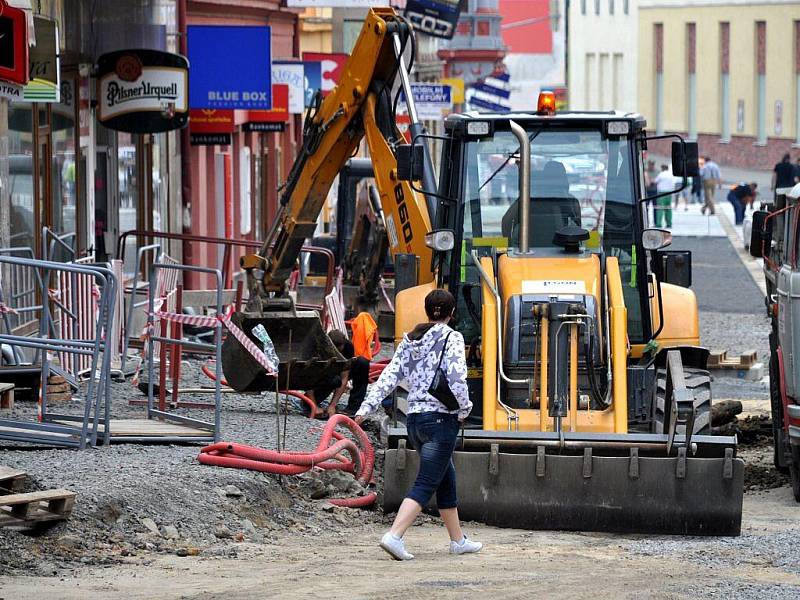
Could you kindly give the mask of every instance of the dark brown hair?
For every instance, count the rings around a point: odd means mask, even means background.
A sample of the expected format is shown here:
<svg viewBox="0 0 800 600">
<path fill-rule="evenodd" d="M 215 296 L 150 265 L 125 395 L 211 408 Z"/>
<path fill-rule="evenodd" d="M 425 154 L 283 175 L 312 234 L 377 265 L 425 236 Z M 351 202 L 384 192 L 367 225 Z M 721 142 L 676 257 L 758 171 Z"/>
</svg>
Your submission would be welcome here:
<svg viewBox="0 0 800 600">
<path fill-rule="evenodd" d="M 409 339 L 414 340 L 421 339 L 434 324 L 436 322 L 442 321 L 452 316 L 456 306 L 456 301 L 453 295 L 449 291 L 442 289 L 435 289 L 427 295 L 424 302 L 425 310 L 430 322 L 418 324 L 409 334 Z"/>
</svg>

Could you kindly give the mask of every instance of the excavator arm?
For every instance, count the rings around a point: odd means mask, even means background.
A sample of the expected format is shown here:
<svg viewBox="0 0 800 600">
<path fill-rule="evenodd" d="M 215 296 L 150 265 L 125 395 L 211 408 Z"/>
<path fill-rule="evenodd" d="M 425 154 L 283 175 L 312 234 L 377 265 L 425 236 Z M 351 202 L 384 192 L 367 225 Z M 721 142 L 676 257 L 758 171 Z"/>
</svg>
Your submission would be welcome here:
<svg viewBox="0 0 800 600">
<path fill-rule="evenodd" d="M 391 110 L 390 95 L 401 59 L 396 52 L 396 37 L 401 48 L 412 41 L 409 25 L 390 8 L 375 8 L 370 11 L 337 86 L 318 106 L 317 111 L 307 119 L 302 150 L 291 170 L 282 196 L 278 215 L 258 255 L 244 256 L 241 263 L 246 272 L 250 294 L 249 310 L 259 312 L 269 307 L 279 308 L 281 302 L 291 304 L 284 296 L 286 282 L 295 265 L 305 240 L 313 235 L 320 212 L 335 177 L 365 137 L 373 163 L 375 178 L 383 209 L 391 253 L 414 253 L 420 256 L 420 283 L 433 281 L 431 251 L 425 244 L 425 236 L 432 228 L 425 197 L 414 190 L 410 182 L 397 180 L 397 164 L 392 144 L 402 138 L 396 128 Z"/>
</svg>

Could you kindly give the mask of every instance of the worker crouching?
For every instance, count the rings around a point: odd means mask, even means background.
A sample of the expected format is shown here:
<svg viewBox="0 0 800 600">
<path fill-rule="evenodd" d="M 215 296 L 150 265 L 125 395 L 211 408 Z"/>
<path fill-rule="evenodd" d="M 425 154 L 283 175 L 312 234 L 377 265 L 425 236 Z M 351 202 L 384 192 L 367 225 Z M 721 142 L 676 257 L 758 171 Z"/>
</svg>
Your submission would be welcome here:
<svg viewBox="0 0 800 600">
<path fill-rule="evenodd" d="M 450 536 L 450 553 L 461 554 L 479 552 L 483 544 L 468 539 L 461 530 L 457 507 L 456 476 L 452 458 L 461 424 L 472 409 L 466 382 L 467 369 L 462 335 L 448 326 L 455 309 L 455 298 L 447 290 L 434 290 L 425 298 L 425 310 L 430 322 L 419 324 L 403 338 L 392 359 L 368 394 L 356 416 L 356 422 L 361 424 L 366 416 L 376 411 L 384 398 L 391 394 L 400 380 L 405 379 L 409 385 L 407 425 L 409 441 L 420 456 L 420 467 L 414 484 L 401 505 L 390 530 L 381 538 L 380 547 L 397 560 L 409 560 L 414 558 L 405 548 L 403 535 L 435 493 L 439 512 Z"/>
</svg>

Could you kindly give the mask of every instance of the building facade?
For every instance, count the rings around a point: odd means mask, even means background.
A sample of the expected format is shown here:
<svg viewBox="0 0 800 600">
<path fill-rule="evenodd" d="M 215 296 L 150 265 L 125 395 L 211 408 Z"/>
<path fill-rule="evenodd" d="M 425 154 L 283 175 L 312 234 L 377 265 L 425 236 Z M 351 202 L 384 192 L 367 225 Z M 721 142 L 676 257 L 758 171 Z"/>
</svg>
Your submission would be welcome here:
<svg viewBox="0 0 800 600">
<path fill-rule="evenodd" d="M 800 143 L 800 2 L 784 0 L 699 0 L 692 2 L 673 0 L 639 0 L 639 111 L 645 115 L 651 128 L 660 133 L 680 133 L 698 141 L 701 153 L 713 156 L 718 162 L 748 168 L 771 169 L 784 153 Z"/>
<path fill-rule="evenodd" d="M 571 0 L 568 10 L 568 101 L 571 110 L 619 110 L 634 113 L 638 108 L 638 0 Z"/>
</svg>

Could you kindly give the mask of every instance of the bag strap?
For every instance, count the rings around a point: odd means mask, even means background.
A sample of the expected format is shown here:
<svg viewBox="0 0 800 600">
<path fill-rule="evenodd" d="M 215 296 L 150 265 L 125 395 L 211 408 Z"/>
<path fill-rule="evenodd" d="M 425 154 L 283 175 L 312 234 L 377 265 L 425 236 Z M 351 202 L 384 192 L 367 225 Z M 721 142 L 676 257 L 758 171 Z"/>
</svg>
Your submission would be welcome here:
<svg viewBox="0 0 800 600">
<path fill-rule="evenodd" d="M 452 329 L 447 335 L 445 338 L 444 344 L 440 355 L 440 359 L 438 363 L 436 371 L 438 371 L 441 367 L 443 356 L 446 350 L 447 343 L 451 334 L 452 334 Z"/>
</svg>

